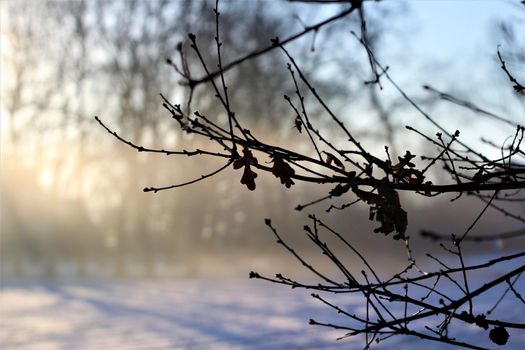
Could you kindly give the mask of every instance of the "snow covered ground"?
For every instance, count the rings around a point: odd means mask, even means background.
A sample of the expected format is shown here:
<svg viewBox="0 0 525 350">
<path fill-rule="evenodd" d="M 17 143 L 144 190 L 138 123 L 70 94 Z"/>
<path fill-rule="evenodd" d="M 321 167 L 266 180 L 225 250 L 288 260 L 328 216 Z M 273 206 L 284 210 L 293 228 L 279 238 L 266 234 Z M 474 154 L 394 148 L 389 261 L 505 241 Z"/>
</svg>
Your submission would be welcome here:
<svg viewBox="0 0 525 350">
<path fill-rule="evenodd" d="M 336 338 L 345 332 L 307 325 L 310 317 L 320 321 L 338 321 L 338 316 L 304 292 L 253 280 L 177 280 L 171 281 L 129 282 L 56 283 L 30 284 L 15 283 L 3 284 L 0 296 L 0 349 L 234 349 L 360 349 L 363 345 L 362 339 L 352 338 L 337 342 Z M 396 337 L 380 344 L 377 349 L 422 349 L 422 341 L 416 338 Z M 511 333 L 511 341 L 504 349 L 516 350 L 525 348 L 525 334 Z M 354 297 L 338 296 L 338 302 L 349 309 L 362 308 Z M 473 327 L 465 330 L 472 337 L 486 338 L 486 334 Z M 523 321 L 523 304 L 520 310 L 508 308 L 507 312 L 513 313 L 517 319 Z M 426 343 L 424 349 L 449 349 L 439 343 L 431 344 Z"/>
</svg>

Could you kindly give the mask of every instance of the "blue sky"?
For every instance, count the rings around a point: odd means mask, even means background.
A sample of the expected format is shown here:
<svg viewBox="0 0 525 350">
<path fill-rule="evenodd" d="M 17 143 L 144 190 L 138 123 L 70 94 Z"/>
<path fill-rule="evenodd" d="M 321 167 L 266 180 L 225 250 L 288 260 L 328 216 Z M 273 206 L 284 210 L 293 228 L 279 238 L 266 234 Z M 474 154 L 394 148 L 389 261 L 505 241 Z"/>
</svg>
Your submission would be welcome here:
<svg viewBox="0 0 525 350">
<path fill-rule="evenodd" d="M 484 52 L 494 51 L 495 38 L 490 36 L 491 27 L 497 19 L 506 19 L 514 21 L 519 19 L 524 20 L 525 11 L 519 11 L 520 3 L 516 0 L 413 0 L 407 2 L 411 12 L 416 29 L 414 46 L 419 48 L 421 53 L 433 57 L 445 59 L 452 59 L 459 53 L 477 54 L 481 48 Z"/>
<path fill-rule="evenodd" d="M 390 73 L 399 84 L 412 96 L 430 96 L 420 88 L 426 84 L 470 101 L 480 107 L 523 124 L 525 120 L 525 105 L 523 100 L 513 96 L 512 87 L 500 67 L 496 54 L 497 46 L 501 45 L 502 54 L 508 54 L 512 50 L 497 31 L 497 23 L 501 21 L 514 24 L 518 38 L 525 38 L 525 7 L 517 0 L 415 0 L 404 2 L 408 11 L 399 16 L 394 25 L 398 32 L 385 40 L 380 55 L 385 64 L 391 67 Z M 488 137 L 498 144 L 503 143 L 507 137 L 513 134 L 513 129 L 445 102 L 441 102 L 431 108 L 423 108 L 431 113 L 432 117 L 453 132 L 456 128 L 462 131 L 461 138 L 471 144 L 479 142 L 480 136 Z M 403 117 L 407 124 L 423 126 L 427 124 L 413 111 Z M 396 6 L 402 2 L 386 0 L 381 6 Z M 516 76 L 524 76 L 519 72 L 520 66 L 514 65 Z M 523 46 L 523 39 L 517 39 Z M 375 6 L 375 1 L 367 6 Z"/>
</svg>

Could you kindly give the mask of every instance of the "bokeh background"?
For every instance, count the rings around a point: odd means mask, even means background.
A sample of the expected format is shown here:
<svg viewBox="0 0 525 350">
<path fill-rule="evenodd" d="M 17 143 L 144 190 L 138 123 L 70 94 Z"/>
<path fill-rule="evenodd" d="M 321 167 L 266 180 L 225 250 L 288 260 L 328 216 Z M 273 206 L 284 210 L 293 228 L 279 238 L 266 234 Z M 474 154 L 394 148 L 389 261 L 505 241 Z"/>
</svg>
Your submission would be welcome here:
<svg viewBox="0 0 525 350">
<path fill-rule="evenodd" d="M 204 72 L 186 40 L 186 33 L 193 32 L 210 67 L 216 66 L 214 1 L 186 0 L 63 0 L 1 0 L 1 21 L 1 277 L 3 286 L 41 284 L 56 286 L 65 281 L 107 283 L 114 281 L 247 278 L 248 271 L 302 273 L 301 267 L 279 248 L 262 220 L 270 216 L 283 234 L 313 259 L 319 255 L 301 236 L 307 213 L 319 213 L 374 259 L 377 268 L 387 273 L 406 262 L 403 244 L 393 245 L 371 232 L 376 223 L 369 222 L 367 208 L 356 206 L 341 212 L 326 214 L 327 203 L 297 213 L 293 208 L 326 194 L 328 187 L 298 184 L 287 190 L 270 174 L 259 174 L 257 191 L 251 192 L 239 183 L 240 173 L 232 169 L 194 185 L 154 194 L 142 192 L 143 187 L 168 185 L 188 181 L 217 167 L 214 162 L 202 157 L 171 157 L 137 152 L 111 137 L 94 120 L 95 114 L 123 137 L 140 145 L 173 149 L 205 148 L 207 143 L 181 131 L 163 108 L 160 92 L 174 103 L 184 103 L 189 93 L 165 58 L 177 60 L 176 45 L 182 41 L 193 76 L 201 76 Z M 521 123 L 525 121 L 525 106 L 500 70 L 496 54 L 498 44 L 511 70 L 523 80 L 525 69 L 525 7 L 518 1 L 436 1 L 374 1 L 365 5 L 371 47 L 396 81 L 431 115 L 451 131 L 460 129 L 462 138 L 489 155 L 497 156 L 501 150 L 481 141 L 482 137 L 502 146 L 514 132 L 513 128 L 437 99 L 421 86 L 428 84 Z M 325 99 L 367 148 L 382 156 L 386 144 L 394 157 L 410 149 L 413 154 L 435 154 L 436 150 L 422 139 L 406 132 L 406 124 L 430 134 L 437 132 L 385 82 L 383 90 L 362 83 L 371 78 L 366 53 L 349 31 L 360 31 L 357 17 L 352 15 L 290 45 L 290 51 Z M 234 112 L 253 133 L 273 144 L 288 146 L 303 152 L 313 152 L 305 135 L 294 130 L 294 114 L 282 96 L 294 94 L 293 82 L 286 70 L 286 58 L 277 51 L 247 62 L 226 74 Z M 233 0 L 220 2 L 224 62 L 269 44 L 271 37 L 284 37 L 341 10 L 344 5 L 312 5 L 282 1 L 252 1 Z M 443 233 L 463 232 L 484 205 L 466 196 L 451 204 L 449 195 L 431 200 L 403 195 L 402 202 L 409 215 L 409 232 L 420 255 L 436 248 L 418 237 L 419 229 L 430 228 Z M 208 86 L 196 89 L 192 107 L 220 124 L 227 124 L 226 114 Z M 521 228 L 523 224 L 489 210 L 475 233 L 483 234 Z M 319 105 L 306 93 L 306 102 L 312 120 L 336 141 L 342 136 Z M 480 254 L 495 254 L 524 245 L 523 237 L 507 242 L 496 242 L 471 248 Z M 512 211 L 524 218 L 525 206 L 514 203 Z M 437 182 L 449 180 L 437 171 L 429 175 Z M 354 200 L 344 197 L 340 203 Z"/>
</svg>

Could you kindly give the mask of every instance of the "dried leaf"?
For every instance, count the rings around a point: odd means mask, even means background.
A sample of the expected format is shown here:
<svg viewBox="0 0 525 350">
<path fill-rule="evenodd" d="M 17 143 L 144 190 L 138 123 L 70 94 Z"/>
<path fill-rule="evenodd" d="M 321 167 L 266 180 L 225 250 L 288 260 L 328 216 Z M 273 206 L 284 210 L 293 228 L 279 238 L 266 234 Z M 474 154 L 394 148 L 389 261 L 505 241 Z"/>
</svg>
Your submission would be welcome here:
<svg viewBox="0 0 525 350">
<path fill-rule="evenodd" d="M 329 165 L 333 164 L 332 163 L 336 166 L 342 169 L 344 169 L 344 166 L 342 162 L 336 157 L 332 154 L 328 152 L 324 152 L 327 156 L 326 163 Z"/>
<path fill-rule="evenodd" d="M 431 196 L 431 191 L 428 189 L 425 190 L 425 195 L 430 196 Z M 432 182 L 430 181 L 428 181 L 424 183 L 427 185 L 430 186 L 432 185 Z"/>
<path fill-rule="evenodd" d="M 406 166 L 410 168 L 416 167 L 415 166 L 415 164 L 411 163 L 411 160 L 416 157 L 413 155 L 407 149 L 405 156 L 403 157 L 398 157 L 399 163 L 395 164 L 397 165 L 392 166 L 392 171 L 396 172 L 402 169 Z"/>
<path fill-rule="evenodd" d="M 252 152 L 246 147 L 244 147 L 242 153 L 243 151 L 243 156 L 234 161 L 233 165 L 234 169 L 238 169 L 244 166 L 249 165 L 257 165 L 258 163 L 257 159 L 253 156 Z"/>
<path fill-rule="evenodd" d="M 509 335 L 505 328 L 501 326 L 495 326 L 489 333 L 489 337 L 491 341 L 498 345 L 505 345 L 509 339 Z"/>
<path fill-rule="evenodd" d="M 407 182 L 413 184 L 420 184 L 424 182 L 425 177 L 422 172 L 416 169 L 402 169 L 402 170 L 398 172 L 398 176 L 403 179 Z"/>
<path fill-rule="evenodd" d="M 278 155 L 272 155 L 271 157 L 273 162 L 272 173 L 278 178 L 280 178 L 282 184 L 284 184 L 288 188 L 295 184 L 291 178 L 295 174 L 295 170 Z"/>
<path fill-rule="evenodd" d="M 408 183 L 413 184 L 420 184 L 424 182 L 425 177 L 420 170 L 414 169 L 416 165 L 410 161 L 416 157 L 409 152 L 411 151 L 406 151 L 405 157 L 398 157 L 399 163 L 398 163 L 390 167 L 395 176 L 394 181 L 399 182 L 403 180 Z"/>
<path fill-rule="evenodd" d="M 254 181 L 257 176 L 257 174 L 251 170 L 251 165 L 257 165 L 258 163 L 257 159 L 253 155 L 251 151 L 247 147 L 243 147 L 243 156 L 234 161 L 233 164 L 234 169 L 239 169 L 244 167 L 243 175 L 240 182 L 248 187 L 249 190 L 255 190 L 256 186 L 255 181 Z"/>
<path fill-rule="evenodd" d="M 377 193 L 363 191 L 355 187 L 352 188 L 353 192 L 362 200 L 371 206 L 369 218 L 371 220 L 375 220 L 381 223 L 381 226 L 375 229 L 374 232 L 389 235 L 392 231 L 397 233 L 392 237 L 397 240 L 400 239 L 404 239 L 407 226 L 407 213 L 402 208 L 399 199 L 398 193 L 394 190 L 385 186 L 379 186 L 377 189 Z"/>
<path fill-rule="evenodd" d="M 364 171 L 367 176 L 372 177 L 373 167 L 372 163 L 369 163 L 365 165 L 365 167 Z"/>
<path fill-rule="evenodd" d="M 244 172 L 240 182 L 245 185 L 246 185 L 248 189 L 252 191 L 255 190 L 256 186 L 255 181 L 254 181 L 257 176 L 257 174 L 251 170 L 250 166 L 246 165 L 244 169 Z"/>
<path fill-rule="evenodd" d="M 297 117 L 296 118 L 294 122 L 295 126 L 299 132 L 300 133 L 302 133 L 302 121 L 300 117 L 299 116 Z"/>
<path fill-rule="evenodd" d="M 342 195 L 347 192 L 350 188 L 351 186 L 348 184 L 339 184 L 329 192 L 330 195 L 334 197 L 338 197 Z"/>
<path fill-rule="evenodd" d="M 475 182 L 479 184 L 484 182 L 483 177 L 484 168 L 482 167 L 480 167 L 480 168 L 475 174 L 472 179 Z"/>
</svg>

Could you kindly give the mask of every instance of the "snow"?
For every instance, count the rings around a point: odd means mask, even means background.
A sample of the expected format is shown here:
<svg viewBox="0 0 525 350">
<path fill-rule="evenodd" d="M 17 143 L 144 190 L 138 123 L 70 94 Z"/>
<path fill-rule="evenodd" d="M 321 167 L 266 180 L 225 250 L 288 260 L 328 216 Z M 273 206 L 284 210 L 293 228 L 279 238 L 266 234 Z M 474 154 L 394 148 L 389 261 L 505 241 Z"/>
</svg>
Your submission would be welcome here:
<svg viewBox="0 0 525 350">
<path fill-rule="evenodd" d="M 358 349 L 363 347 L 363 340 L 357 337 L 336 341 L 344 332 L 308 325 L 308 319 L 313 318 L 320 321 L 344 322 L 344 318 L 311 297 L 307 291 L 295 290 L 255 280 L 207 280 L 136 281 L 120 282 L 111 281 L 85 283 L 75 282 L 30 284 L 26 283 L 4 283 L 0 297 L 0 349 L 247 349 Z M 421 349 L 423 342 L 417 338 L 395 337 L 380 344 L 377 349 Z M 356 296 L 339 296 L 331 298 L 348 309 L 358 310 L 363 308 Z M 525 342 L 525 335 L 511 333 L 511 341 L 504 349 L 520 350 Z M 472 327 L 464 330 L 474 337 L 487 337 Z M 447 349 L 441 344 L 425 343 L 425 349 Z M 524 312 L 513 310 L 517 317 Z"/>
</svg>

